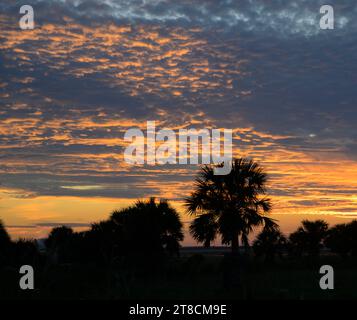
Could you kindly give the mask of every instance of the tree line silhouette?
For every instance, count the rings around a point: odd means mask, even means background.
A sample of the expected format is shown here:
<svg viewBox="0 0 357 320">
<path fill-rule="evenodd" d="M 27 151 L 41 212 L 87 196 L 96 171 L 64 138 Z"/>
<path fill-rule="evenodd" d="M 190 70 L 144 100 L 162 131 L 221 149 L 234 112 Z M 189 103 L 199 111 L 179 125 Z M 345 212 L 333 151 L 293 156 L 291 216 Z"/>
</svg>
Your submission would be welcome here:
<svg viewBox="0 0 357 320">
<path fill-rule="evenodd" d="M 324 220 L 309 221 L 304 219 L 296 231 L 287 236 L 282 233 L 277 222 L 268 216 L 271 210 L 271 201 L 266 195 L 267 175 L 259 164 L 251 160 L 237 159 L 232 162 L 232 169 L 229 175 L 214 175 L 213 166 L 204 166 L 195 181 L 193 191 L 185 200 L 186 210 L 193 218 L 188 230 L 193 237 L 206 248 L 219 237 L 223 245 L 230 246 L 231 252 L 224 257 L 223 265 L 226 283 L 241 281 L 234 276 L 235 270 L 239 269 L 244 257 L 248 255 L 268 261 L 291 256 L 298 257 L 306 256 L 317 257 L 323 249 L 344 257 L 357 256 L 357 221 L 336 225 L 330 228 Z M 132 206 L 112 212 L 108 219 L 92 224 L 88 231 L 74 232 L 72 228 L 64 226 L 53 228 L 44 242 L 45 250 L 40 250 L 36 240 L 12 240 L 0 220 L 0 267 L 28 264 L 40 266 L 44 270 L 53 266 L 71 264 L 90 264 L 123 270 L 138 269 L 153 270 L 170 259 L 177 259 L 180 254 L 180 242 L 184 239 L 183 225 L 178 212 L 165 200 L 150 199 L 145 201 L 138 201 Z M 250 234 L 257 228 L 262 229 L 250 246 L 249 239 Z"/>
</svg>

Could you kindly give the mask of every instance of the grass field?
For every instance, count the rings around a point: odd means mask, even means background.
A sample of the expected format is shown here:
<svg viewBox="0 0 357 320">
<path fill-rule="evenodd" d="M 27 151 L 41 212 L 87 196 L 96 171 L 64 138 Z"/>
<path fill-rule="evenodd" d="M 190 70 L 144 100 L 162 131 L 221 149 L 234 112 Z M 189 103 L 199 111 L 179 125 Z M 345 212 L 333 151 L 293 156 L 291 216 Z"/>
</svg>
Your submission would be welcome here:
<svg viewBox="0 0 357 320">
<path fill-rule="evenodd" d="M 151 261 L 137 261 L 130 266 L 124 267 L 120 264 L 107 267 L 92 265 L 84 265 L 68 264 L 45 269 L 35 272 L 35 290 L 23 291 L 19 289 L 18 283 L 20 276 L 17 269 L 11 268 L 2 269 L 0 275 L 0 298 L 5 299 L 17 298 L 24 299 L 72 299 L 306 299 L 357 299 L 357 259 L 351 258 L 345 259 L 335 256 L 323 256 L 314 259 L 306 257 L 300 259 L 287 257 L 271 263 L 247 257 L 235 274 L 238 283 L 228 287 L 224 285 L 223 256 L 206 254 L 185 254 L 181 257 L 162 264 Z M 320 290 L 319 281 L 321 276 L 319 272 L 320 266 L 327 264 L 334 267 L 335 290 Z"/>
</svg>

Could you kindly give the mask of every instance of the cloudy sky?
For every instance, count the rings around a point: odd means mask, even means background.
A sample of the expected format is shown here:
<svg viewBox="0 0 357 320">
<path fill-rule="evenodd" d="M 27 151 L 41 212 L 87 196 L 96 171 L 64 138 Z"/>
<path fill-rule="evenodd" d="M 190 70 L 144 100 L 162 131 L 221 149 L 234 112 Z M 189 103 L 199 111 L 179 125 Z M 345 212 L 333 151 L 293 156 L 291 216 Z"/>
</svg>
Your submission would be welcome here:
<svg viewBox="0 0 357 320">
<path fill-rule="evenodd" d="M 329 0 L 335 11 L 335 30 L 320 30 L 320 8 L 326 1 L 314 1 L 146 0 L 25 0 L 35 11 L 35 30 L 19 29 L 19 10 L 24 1 L 1 0 L 0 8 L 0 214 L 13 236 L 42 236 L 54 225 L 65 223 L 82 229 L 89 223 L 106 217 L 112 210 L 149 196 L 168 198 L 180 209 L 182 198 L 188 194 L 198 167 L 181 165 L 131 166 L 125 163 L 123 157 L 125 131 L 130 128 L 145 129 L 146 121 L 156 121 L 157 127 L 182 128 L 226 128 L 234 131 L 234 155 L 254 158 L 261 163 L 269 174 L 269 192 L 274 202 L 274 212 L 288 232 L 302 217 L 323 217 L 332 222 L 349 220 L 357 213 L 357 40 L 357 5 L 354 0 Z"/>
</svg>

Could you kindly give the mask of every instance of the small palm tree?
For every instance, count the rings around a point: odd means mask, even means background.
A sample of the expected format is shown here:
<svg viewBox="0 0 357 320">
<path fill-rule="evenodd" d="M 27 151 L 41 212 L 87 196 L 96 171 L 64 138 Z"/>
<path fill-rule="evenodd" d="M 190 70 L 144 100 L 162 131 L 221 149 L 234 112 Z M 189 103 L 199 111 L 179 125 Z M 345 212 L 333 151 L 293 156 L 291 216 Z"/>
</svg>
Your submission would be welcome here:
<svg viewBox="0 0 357 320">
<path fill-rule="evenodd" d="M 10 237 L 2 221 L 0 219 L 0 250 L 5 247 L 8 247 L 10 245 L 11 241 Z"/>
<path fill-rule="evenodd" d="M 266 216 L 271 210 L 271 200 L 265 197 L 267 177 L 264 171 L 256 162 L 241 158 L 233 161 L 231 173 L 224 175 L 214 175 L 214 166 L 210 165 L 204 166 L 196 180 L 195 189 L 186 200 L 187 213 L 198 216 L 191 225 L 191 231 L 196 239 L 200 242 L 207 243 L 219 233 L 222 239 L 222 243 L 231 245 L 232 253 L 238 254 L 240 240 L 246 245 L 248 241 L 248 235 L 253 231 L 254 227 L 261 226 L 272 226 L 276 224 L 273 220 Z M 205 214 L 209 214 L 209 216 L 200 217 Z"/>
<path fill-rule="evenodd" d="M 351 253 L 352 256 L 357 256 L 357 220 L 354 220 L 347 224 L 350 243 Z"/>
<path fill-rule="evenodd" d="M 337 253 L 344 257 L 348 256 L 350 254 L 356 257 L 357 253 L 357 219 L 349 223 L 336 225 L 328 230 L 327 235 L 324 241 L 325 246 L 329 248 L 333 252 Z"/>
<path fill-rule="evenodd" d="M 301 225 L 298 230 L 291 234 L 289 238 L 289 242 L 293 249 L 300 254 L 307 252 L 310 256 L 315 256 L 319 255 L 320 251 L 323 241 L 327 235 L 328 225 L 325 221 L 321 220 L 311 221 L 307 220 L 303 220 Z"/>
<path fill-rule="evenodd" d="M 346 257 L 350 251 L 351 249 L 350 244 L 351 246 L 351 241 L 350 234 L 348 226 L 348 224 L 337 224 L 328 230 L 324 243 L 326 246 L 328 248 L 333 252 L 340 254 L 341 256 Z"/>
<path fill-rule="evenodd" d="M 216 221 L 214 214 L 210 213 L 204 213 L 195 218 L 192 222 L 189 228 L 190 233 L 194 239 L 201 243 L 204 243 L 204 247 L 209 248 L 212 241 L 214 241 L 216 237 L 218 229 L 218 224 Z"/>
<path fill-rule="evenodd" d="M 103 262 L 107 264 L 112 263 L 115 258 L 120 255 L 122 249 L 125 245 L 123 237 L 123 225 L 117 223 L 112 220 L 114 219 L 108 219 L 92 224 L 90 230 L 83 233 L 82 237 L 86 247 L 90 247 L 92 252 L 91 251 L 90 255 L 94 261 Z"/>
<path fill-rule="evenodd" d="M 266 260 L 274 260 L 275 256 L 277 253 L 281 256 L 284 248 L 286 244 L 287 240 L 278 227 L 274 228 L 264 228 L 261 233 L 259 233 L 256 239 L 253 244 L 254 253 L 258 256 L 265 255 Z"/>
<path fill-rule="evenodd" d="M 4 225 L 0 219 L 0 265 L 8 263 L 11 246 L 12 243 L 9 235 Z"/>
<path fill-rule="evenodd" d="M 45 242 L 47 248 L 55 247 L 59 246 L 68 242 L 68 238 L 69 240 L 73 234 L 73 229 L 66 226 L 59 226 L 61 227 L 56 227 L 52 229 L 48 236 L 48 237 Z"/>
<path fill-rule="evenodd" d="M 48 256 L 53 263 L 59 263 L 68 262 L 71 258 L 71 254 L 73 235 L 74 234 L 73 229 L 65 226 L 59 226 L 61 227 L 56 227 L 51 230 L 48 237 L 45 241 Z"/>
</svg>

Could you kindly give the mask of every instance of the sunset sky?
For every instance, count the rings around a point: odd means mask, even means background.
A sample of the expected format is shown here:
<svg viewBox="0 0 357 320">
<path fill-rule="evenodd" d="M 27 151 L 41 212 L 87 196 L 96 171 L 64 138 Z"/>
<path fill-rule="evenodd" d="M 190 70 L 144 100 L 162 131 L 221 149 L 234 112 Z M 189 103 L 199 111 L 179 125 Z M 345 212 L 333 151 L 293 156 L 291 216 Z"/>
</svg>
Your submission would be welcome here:
<svg viewBox="0 0 357 320">
<path fill-rule="evenodd" d="M 129 166 L 123 159 L 125 130 L 136 127 L 145 129 L 146 121 L 156 121 L 158 128 L 225 128 L 234 130 L 234 157 L 251 157 L 262 164 L 269 175 L 269 194 L 273 201 L 273 217 L 279 219 L 283 232 L 291 232 L 303 218 L 322 218 L 332 224 L 357 218 L 357 5 L 354 0 L 329 0 L 335 11 L 335 30 L 321 30 L 319 9 L 326 1 L 313 1 L 147 0 L 32 0 L 20 1 L 0 0 L 0 216 L 13 237 L 44 237 L 53 226 L 66 224 L 78 230 L 86 228 L 90 223 L 107 217 L 112 210 L 131 204 L 137 199 L 153 196 L 168 199 L 180 210 L 184 221 L 189 221 L 182 208 L 182 199 L 190 193 L 199 165 Z M 25 3 L 33 6 L 35 13 L 35 30 L 19 29 L 19 8 Z"/>
</svg>

